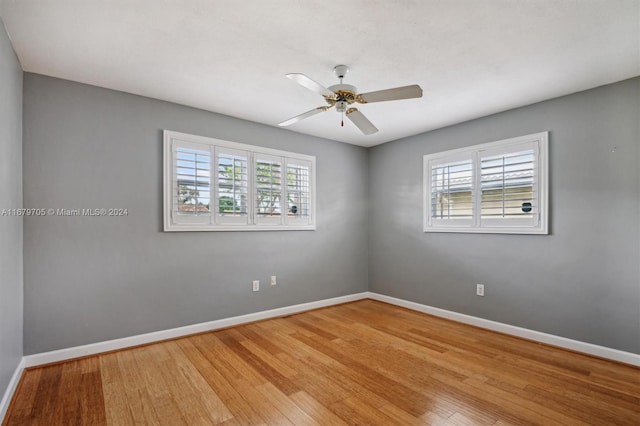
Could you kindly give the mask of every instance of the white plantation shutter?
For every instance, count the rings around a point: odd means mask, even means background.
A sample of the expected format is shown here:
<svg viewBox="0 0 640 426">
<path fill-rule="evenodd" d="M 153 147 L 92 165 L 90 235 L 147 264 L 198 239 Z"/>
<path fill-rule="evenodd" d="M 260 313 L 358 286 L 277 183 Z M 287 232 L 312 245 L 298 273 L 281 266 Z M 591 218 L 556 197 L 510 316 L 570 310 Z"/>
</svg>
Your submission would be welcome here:
<svg viewBox="0 0 640 426">
<path fill-rule="evenodd" d="M 256 224 L 282 224 L 283 176 L 283 168 L 284 162 L 282 157 L 257 153 L 255 159 L 255 218 Z"/>
<path fill-rule="evenodd" d="M 535 134 L 424 156 L 424 232 L 456 232 L 548 234 L 548 132 Z"/>
<path fill-rule="evenodd" d="M 307 224 L 311 223 L 311 213 L 312 209 L 311 202 L 311 162 L 309 161 L 288 158 L 286 161 L 286 207 L 287 211 L 285 220 L 287 224 Z"/>
<path fill-rule="evenodd" d="M 502 148 L 480 151 L 481 199 L 481 213 L 480 218 L 482 226 L 536 226 L 539 218 L 539 200 L 537 161 L 538 154 L 537 143 L 525 143 Z"/>
<path fill-rule="evenodd" d="M 221 147 L 216 147 L 215 151 L 216 165 L 215 185 L 216 191 L 216 222 L 222 224 L 249 224 L 250 199 L 249 184 L 250 161 L 249 152 L 242 150 L 238 150 Z"/>
<path fill-rule="evenodd" d="M 472 158 L 455 159 L 450 157 L 444 159 L 431 161 L 429 167 L 431 176 L 430 185 L 430 223 L 436 226 L 469 226 L 473 223 L 474 199 L 475 194 L 473 190 L 474 175 Z"/>
<path fill-rule="evenodd" d="M 171 189 L 172 207 L 171 214 L 175 223 L 202 224 L 208 224 L 211 220 L 211 187 L 210 183 L 211 161 L 210 147 L 206 145 L 183 142 L 178 145 L 177 143 L 172 145 L 172 172 Z"/>
<path fill-rule="evenodd" d="M 315 230 L 315 157 L 306 155 L 164 130 L 164 231 L 216 231 Z"/>
</svg>

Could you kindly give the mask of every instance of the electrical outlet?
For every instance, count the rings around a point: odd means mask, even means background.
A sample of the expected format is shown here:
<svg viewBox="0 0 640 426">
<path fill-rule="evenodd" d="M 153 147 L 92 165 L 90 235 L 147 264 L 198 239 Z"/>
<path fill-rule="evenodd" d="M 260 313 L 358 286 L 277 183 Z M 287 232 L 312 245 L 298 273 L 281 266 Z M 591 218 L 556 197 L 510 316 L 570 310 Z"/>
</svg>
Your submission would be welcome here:
<svg viewBox="0 0 640 426">
<path fill-rule="evenodd" d="M 270 277 L 270 285 L 272 286 L 276 286 L 277 282 L 276 280 L 276 276 L 274 275 Z"/>
<path fill-rule="evenodd" d="M 253 291 L 255 292 L 259 291 L 259 280 L 253 280 Z"/>
<path fill-rule="evenodd" d="M 484 290 L 484 284 L 476 284 L 476 295 L 479 296 L 483 296 L 485 295 Z"/>
</svg>

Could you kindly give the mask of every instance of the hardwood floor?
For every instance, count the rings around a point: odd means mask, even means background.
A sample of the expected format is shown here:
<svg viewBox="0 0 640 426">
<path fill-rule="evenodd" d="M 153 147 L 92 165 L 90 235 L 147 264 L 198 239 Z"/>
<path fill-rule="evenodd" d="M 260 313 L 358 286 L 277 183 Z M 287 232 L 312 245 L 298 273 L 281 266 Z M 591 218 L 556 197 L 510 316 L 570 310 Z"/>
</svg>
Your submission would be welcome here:
<svg viewBox="0 0 640 426">
<path fill-rule="evenodd" d="M 157 424 L 161 425 L 342 424 L 380 425 L 502 425 L 551 424 L 640 425 L 640 369 L 562 350 L 433 317 L 371 300 L 366 300 L 122 351 L 28 370 L 24 375 L 5 422 L 9 425 L 102 425 Z"/>
</svg>

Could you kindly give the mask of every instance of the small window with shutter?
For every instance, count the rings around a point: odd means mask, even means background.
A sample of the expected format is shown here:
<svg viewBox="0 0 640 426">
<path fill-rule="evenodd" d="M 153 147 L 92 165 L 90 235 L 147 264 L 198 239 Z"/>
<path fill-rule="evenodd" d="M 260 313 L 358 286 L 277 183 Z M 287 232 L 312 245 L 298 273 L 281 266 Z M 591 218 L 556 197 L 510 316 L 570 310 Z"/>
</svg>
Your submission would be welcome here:
<svg viewBox="0 0 640 426">
<path fill-rule="evenodd" d="M 547 180 L 548 160 L 548 132 L 535 134 L 424 156 L 424 232 L 459 232 L 548 234 Z"/>
<path fill-rule="evenodd" d="M 315 157 L 306 155 L 169 131 L 164 131 L 164 231 L 192 231 L 273 230 L 286 229 L 315 230 Z"/>
</svg>

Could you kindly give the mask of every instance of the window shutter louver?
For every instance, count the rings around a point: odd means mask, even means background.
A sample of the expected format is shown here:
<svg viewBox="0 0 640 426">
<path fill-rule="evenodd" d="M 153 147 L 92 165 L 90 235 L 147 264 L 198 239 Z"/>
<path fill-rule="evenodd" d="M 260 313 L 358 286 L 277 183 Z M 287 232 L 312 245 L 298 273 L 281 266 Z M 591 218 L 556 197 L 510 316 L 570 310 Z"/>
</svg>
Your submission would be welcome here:
<svg viewBox="0 0 640 426">
<path fill-rule="evenodd" d="M 528 143 L 496 150 L 480 151 L 479 155 L 481 188 L 481 213 L 480 217 L 481 225 L 492 227 L 510 227 L 514 226 L 531 227 L 537 225 L 539 204 L 538 177 L 536 162 L 537 153 L 534 144 Z"/>
<path fill-rule="evenodd" d="M 211 209 L 211 187 L 210 183 L 211 157 L 209 147 L 195 144 L 183 144 L 179 146 L 174 146 L 173 153 L 172 206 L 173 204 L 172 215 L 176 223 L 210 223 Z"/>
<path fill-rule="evenodd" d="M 311 220 L 310 174 L 311 166 L 310 162 L 303 161 L 299 160 L 287 159 L 286 192 L 287 209 L 286 222 L 289 224 L 309 224 Z"/>
<path fill-rule="evenodd" d="M 216 206 L 217 222 L 221 224 L 247 224 L 249 217 L 248 213 L 250 200 L 249 193 L 249 153 L 246 151 L 223 148 L 216 148 L 216 162 L 217 166 L 216 185 Z"/>
<path fill-rule="evenodd" d="M 282 182 L 283 176 L 283 162 L 281 157 L 260 154 L 256 156 L 255 165 L 255 198 L 256 224 L 282 224 L 282 198 L 283 187 Z"/>
<path fill-rule="evenodd" d="M 436 221 L 440 219 L 452 220 L 467 223 L 473 218 L 473 167 L 471 159 L 466 161 L 436 165 L 432 166 L 431 173 L 432 177 L 431 196 L 431 217 Z"/>
</svg>

